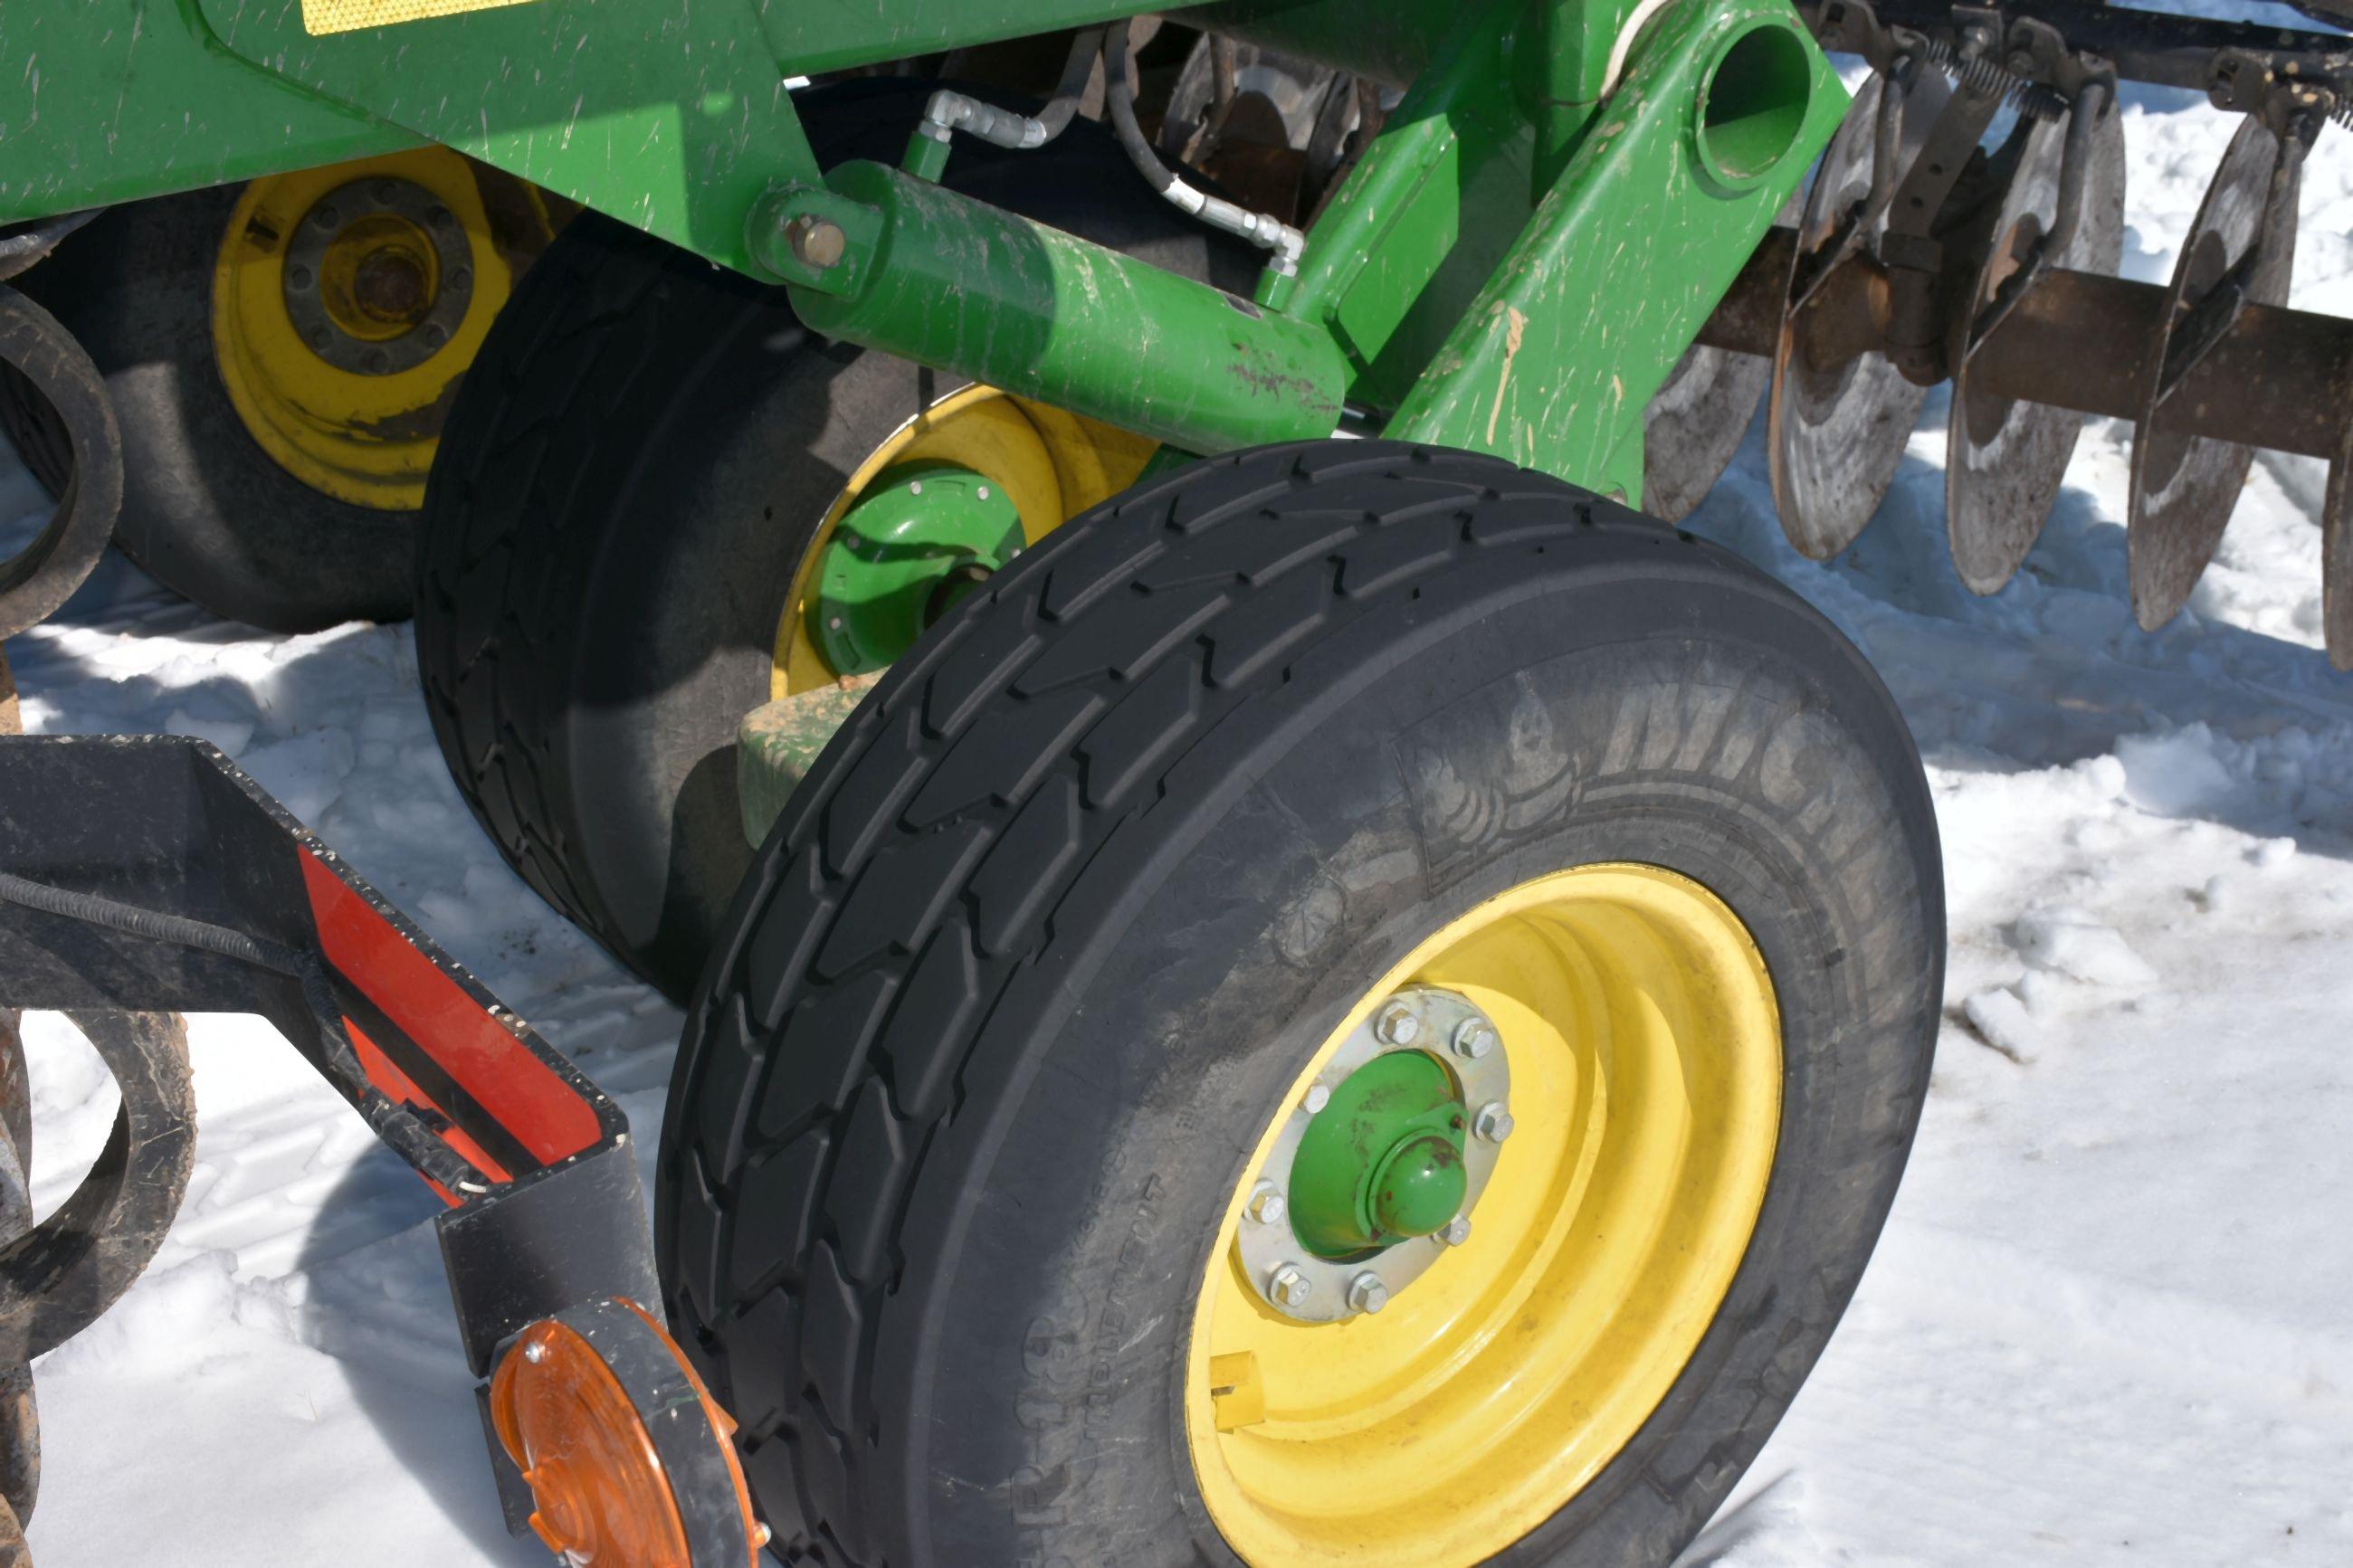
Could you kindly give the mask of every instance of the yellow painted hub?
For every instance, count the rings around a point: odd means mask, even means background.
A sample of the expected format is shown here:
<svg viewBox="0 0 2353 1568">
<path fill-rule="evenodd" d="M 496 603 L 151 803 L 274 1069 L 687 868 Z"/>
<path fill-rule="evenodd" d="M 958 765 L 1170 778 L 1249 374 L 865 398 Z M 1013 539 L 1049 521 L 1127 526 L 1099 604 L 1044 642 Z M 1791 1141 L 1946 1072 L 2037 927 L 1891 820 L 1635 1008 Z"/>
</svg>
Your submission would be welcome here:
<svg viewBox="0 0 2353 1568">
<path fill-rule="evenodd" d="M 854 470 L 805 551 L 777 626 L 772 670 L 772 700 L 794 695 L 833 682 L 838 677 L 808 634 L 807 606 L 822 553 L 840 521 L 884 470 L 917 460 L 953 464 L 985 476 L 998 484 L 1018 510 L 1025 538 L 1031 544 L 1071 517 L 1131 486 L 1156 447 L 1150 439 L 988 387 L 973 384 L 950 395 L 891 432 Z"/>
<path fill-rule="evenodd" d="M 396 511 L 421 507 L 427 473 L 457 384 L 520 274 L 553 234 L 547 201 L 535 189 L 437 146 L 256 180 L 244 189 L 224 233 L 214 272 L 212 330 L 216 362 L 230 401 L 257 443 L 286 471 L 330 498 Z"/>
<path fill-rule="evenodd" d="M 1722 1304 L 1761 1209 L 1779 1131 L 1782 1063 L 1778 1009 L 1762 957 L 1732 910 L 1699 884 L 1655 867 L 1607 863 L 1545 876 L 1493 899 L 1431 936 L 1370 989 L 1299 1073 L 1282 1116 L 1377 1003 L 1409 983 L 1459 991 L 1495 1023 L 1509 1055 L 1514 1128 L 1472 1215 L 1472 1235 L 1374 1316 L 1303 1324 L 1276 1314 L 1242 1277 L 1234 1239 L 1250 1181 L 1234 1192 L 1194 1310 L 1184 1403 L 1192 1463 L 1206 1506 L 1226 1540 L 1252 1568 L 1448 1568 L 1486 1561 L 1543 1523 L 1588 1484 L 1641 1428 L 1686 1364 Z M 1282 1121 L 1270 1124 L 1245 1170 L 1258 1172 L 1275 1142 Z"/>
</svg>

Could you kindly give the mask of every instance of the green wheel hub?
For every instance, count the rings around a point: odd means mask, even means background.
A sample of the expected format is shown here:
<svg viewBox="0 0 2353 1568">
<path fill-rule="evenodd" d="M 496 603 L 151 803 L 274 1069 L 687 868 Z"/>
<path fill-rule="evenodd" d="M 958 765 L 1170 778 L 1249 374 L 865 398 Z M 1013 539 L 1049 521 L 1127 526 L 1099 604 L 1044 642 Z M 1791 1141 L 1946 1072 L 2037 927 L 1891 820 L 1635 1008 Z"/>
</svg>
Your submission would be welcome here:
<svg viewBox="0 0 2353 1568">
<path fill-rule="evenodd" d="M 1377 1058 L 1347 1077 L 1307 1125 L 1293 1163 L 1290 1203 L 1293 1229 L 1301 1244 L 1323 1258 L 1360 1258 L 1405 1239 L 1436 1234 L 1462 1210 L 1468 1188 L 1464 1157 L 1469 1116 L 1450 1071 L 1422 1051 L 1400 1051 Z"/>
<path fill-rule="evenodd" d="M 1234 1240 L 1240 1276 L 1280 1317 L 1300 1322 L 1334 1322 L 1377 1311 L 1471 1237 L 1472 1215 L 1488 1188 L 1512 1127 L 1510 1059 L 1499 1026 L 1467 996 L 1445 987 L 1413 984 L 1397 990 L 1351 1027 L 1289 1110 L 1250 1175 L 1246 1214 Z"/>
<path fill-rule="evenodd" d="M 884 472 L 842 519 L 822 554 L 809 611 L 811 637 L 838 676 L 855 676 L 884 668 L 908 650 L 925 629 L 1019 552 L 1025 537 L 1013 499 L 986 476 L 952 464 L 915 462 Z"/>
</svg>

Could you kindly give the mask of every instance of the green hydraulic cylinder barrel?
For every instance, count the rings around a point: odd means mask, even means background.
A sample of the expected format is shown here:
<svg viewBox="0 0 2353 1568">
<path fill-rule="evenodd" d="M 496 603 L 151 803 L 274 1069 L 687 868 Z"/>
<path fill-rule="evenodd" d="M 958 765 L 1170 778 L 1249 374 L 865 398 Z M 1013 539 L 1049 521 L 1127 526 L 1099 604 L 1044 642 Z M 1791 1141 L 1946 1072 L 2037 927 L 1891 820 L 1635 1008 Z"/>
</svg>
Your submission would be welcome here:
<svg viewBox="0 0 2353 1568">
<path fill-rule="evenodd" d="M 1337 425 L 1347 367 L 1329 331 L 874 163 L 850 163 L 828 173 L 828 186 L 779 184 L 754 209 L 748 239 L 752 256 L 788 282 L 794 310 L 812 330 L 960 374 L 1202 454 L 1285 439 L 1329 437 Z"/>
</svg>

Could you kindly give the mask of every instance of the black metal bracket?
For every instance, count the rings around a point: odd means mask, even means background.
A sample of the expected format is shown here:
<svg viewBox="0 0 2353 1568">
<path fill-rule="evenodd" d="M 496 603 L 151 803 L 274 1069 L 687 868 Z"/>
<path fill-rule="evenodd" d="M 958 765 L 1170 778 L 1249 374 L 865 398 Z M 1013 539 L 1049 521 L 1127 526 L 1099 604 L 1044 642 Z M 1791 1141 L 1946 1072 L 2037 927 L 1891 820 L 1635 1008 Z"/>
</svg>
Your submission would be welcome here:
<svg viewBox="0 0 2353 1568">
<path fill-rule="evenodd" d="M 0 897 L 0 1006 L 117 1013 L 259 1013 L 351 1099 L 299 967 L 323 978 L 375 1103 L 391 1102 L 404 1126 L 425 1128 L 454 1159 L 427 1168 L 469 1168 L 483 1179 L 459 1193 L 428 1179 L 450 1207 L 436 1220 L 464 1353 L 477 1377 L 488 1376 L 502 1345 L 532 1321 L 617 1296 L 649 1304 L 659 1300 L 641 1184 L 622 1110 L 208 742 L 175 736 L 0 737 L 0 869 L 48 893 L 47 904 L 116 910 L 112 924 Z M 198 925 L 240 934 L 255 951 L 300 958 L 276 967 L 174 938 Z M 126 923 L 122 905 L 153 918 Z"/>
</svg>

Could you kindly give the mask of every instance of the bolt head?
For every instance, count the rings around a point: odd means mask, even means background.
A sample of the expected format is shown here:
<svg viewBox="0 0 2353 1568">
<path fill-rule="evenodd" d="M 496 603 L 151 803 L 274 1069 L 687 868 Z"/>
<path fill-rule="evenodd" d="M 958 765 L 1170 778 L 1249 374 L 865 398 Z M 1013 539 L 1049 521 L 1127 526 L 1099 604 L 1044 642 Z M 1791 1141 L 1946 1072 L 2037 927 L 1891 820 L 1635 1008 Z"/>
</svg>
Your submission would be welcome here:
<svg viewBox="0 0 2353 1568">
<path fill-rule="evenodd" d="M 1499 1042 L 1499 1034 L 1485 1017 L 1472 1016 L 1459 1023 L 1452 1033 L 1451 1045 L 1456 1053 L 1467 1058 L 1481 1059 L 1488 1056 Z"/>
<path fill-rule="evenodd" d="M 1332 1090 L 1328 1085 L 1319 1082 L 1313 1085 L 1306 1090 L 1302 1102 L 1304 1110 L 1311 1115 L 1320 1113 L 1328 1104 L 1332 1096 Z"/>
<path fill-rule="evenodd" d="M 793 256 L 806 265 L 821 268 L 836 266 L 846 253 L 846 235 L 839 226 L 828 220 L 809 215 L 802 215 L 792 219 L 786 226 L 786 236 Z"/>
<path fill-rule="evenodd" d="M 1383 1005 L 1376 1014 L 1375 1029 L 1377 1037 L 1385 1043 L 1396 1047 L 1409 1047 L 1420 1035 L 1420 1022 L 1414 1011 L 1404 1003 L 1393 1001 Z"/>
<path fill-rule="evenodd" d="M 1437 1233 L 1439 1239 L 1450 1247 L 1459 1247 L 1466 1243 L 1471 1234 L 1471 1223 L 1467 1216 L 1457 1215 Z"/>
<path fill-rule="evenodd" d="M 1487 1142 L 1500 1143 L 1511 1135 L 1515 1122 L 1503 1101 L 1493 1101 L 1482 1106 L 1475 1114 L 1472 1129 L 1478 1137 Z"/>
<path fill-rule="evenodd" d="M 1313 1293 L 1313 1284 L 1304 1272 L 1295 1265 L 1285 1264 L 1278 1267 L 1270 1278 L 1269 1293 L 1271 1300 L 1279 1307 L 1296 1308 L 1303 1305 Z"/>
<path fill-rule="evenodd" d="M 547 1351 L 544 1342 L 533 1340 L 526 1344 L 523 1351 L 525 1360 L 533 1364 L 541 1363 L 546 1359 Z"/>
<path fill-rule="evenodd" d="M 978 500 L 985 501 L 988 500 L 991 493 L 988 486 L 985 485 L 976 486 L 976 497 Z"/>
<path fill-rule="evenodd" d="M 1272 1181 L 1261 1181 L 1254 1187 L 1246 1207 L 1250 1218 L 1262 1224 L 1271 1225 L 1278 1224 L 1287 1217 L 1287 1200 Z"/>
<path fill-rule="evenodd" d="M 1377 1273 L 1368 1270 L 1356 1276 L 1350 1282 L 1347 1297 L 1348 1305 L 1355 1310 L 1368 1313 L 1377 1313 L 1388 1304 L 1389 1293 L 1385 1282 Z"/>
</svg>

